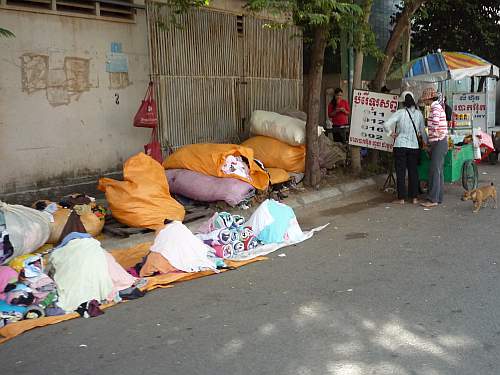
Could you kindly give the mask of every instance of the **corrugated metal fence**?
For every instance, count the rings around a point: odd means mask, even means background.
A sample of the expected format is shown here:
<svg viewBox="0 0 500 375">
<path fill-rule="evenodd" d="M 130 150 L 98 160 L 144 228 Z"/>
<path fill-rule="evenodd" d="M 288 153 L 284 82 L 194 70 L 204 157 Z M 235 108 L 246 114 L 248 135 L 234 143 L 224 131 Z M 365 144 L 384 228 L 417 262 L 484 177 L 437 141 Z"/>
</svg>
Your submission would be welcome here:
<svg viewBox="0 0 500 375">
<path fill-rule="evenodd" d="M 300 109 L 302 101 L 302 42 L 297 28 L 273 29 L 265 27 L 266 21 L 251 17 L 208 10 L 194 10 L 176 17 L 182 28 L 176 27 L 169 23 L 171 12 L 166 6 L 158 7 L 154 2 L 147 2 L 147 9 L 152 77 L 156 84 L 161 135 L 163 145 L 175 148 L 188 144 L 206 142 L 237 142 L 245 130 L 251 112 L 256 109 L 277 111 L 286 108 Z"/>
</svg>

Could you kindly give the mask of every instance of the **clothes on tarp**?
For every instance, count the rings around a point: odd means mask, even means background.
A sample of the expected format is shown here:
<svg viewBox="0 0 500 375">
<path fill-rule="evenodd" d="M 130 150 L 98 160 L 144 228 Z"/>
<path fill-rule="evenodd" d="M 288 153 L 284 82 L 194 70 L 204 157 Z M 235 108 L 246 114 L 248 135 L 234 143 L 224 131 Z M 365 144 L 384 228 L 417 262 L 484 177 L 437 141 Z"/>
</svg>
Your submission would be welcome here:
<svg viewBox="0 0 500 375">
<path fill-rule="evenodd" d="M 6 289 L 9 285 L 12 286 L 17 283 L 18 279 L 18 274 L 15 270 L 8 266 L 0 266 L 0 300 L 5 300 L 6 298 L 6 294 L 5 296 Z M 10 291 L 13 288 L 9 288 Z"/>
<path fill-rule="evenodd" d="M 66 311 L 74 311 L 80 304 L 85 303 L 94 299 L 101 301 L 106 300 L 113 290 L 113 283 L 109 274 L 106 256 L 106 251 L 101 247 L 100 242 L 92 238 L 83 238 L 69 241 L 66 245 L 55 250 L 50 254 L 49 261 L 49 265 L 54 271 L 54 279 L 56 283 L 59 294 L 59 300 L 58 305 Z"/>
<path fill-rule="evenodd" d="M 106 250 L 105 254 L 107 262 L 108 268 L 108 272 L 113 284 L 113 289 L 110 296 L 108 296 L 108 299 L 114 299 L 121 298 L 120 292 L 127 289 L 131 287 L 136 283 L 137 279 L 128 273 L 122 266 L 118 264 L 114 257 L 108 252 Z"/>
<path fill-rule="evenodd" d="M 238 256 L 243 252 L 251 250 L 258 246 L 259 242 L 254 233 L 251 226 L 244 226 L 245 218 L 239 215 L 232 215 L 226 212 L 216 213 L 198 228 L 196 236 L 215 250 L 216 257 L 228 259 Z"/>
<path fill-rule="evenodd" d="M 297 240 L 302 236 L 302 232 L 298 224 L 292 208 L 286 205 L 273 200 L 268 199 L 261 204 L 245 224 L 252 227 L 254 233 L 260 241 L 266 244 L 286 242 L 291 239 Z"/>
<path fill-rule="evenodd" d="M 157 235 L 151 248 L 151 252 L 159 253 L 174 267 L 179 270 L 186 272 L 196 272 L 206 270 L 216 270 L 217 268 L 214 260 L 208 257 L 212 249 L 195 236 L 185 225 L 178 221 L 173 221 L 165 226 Z"/>
<path fill-rule="evenodd" d="M 156 274 L 165 274 L 173 272 L 180 272 L 176 268 L 172 266 L 168 260 L 160 253 L 156 252 L 150 252 L 147 257 L 144 264 L 142 266 L 139 271 L 139 277 L 145 277 L 152 276 Z"/>
<path fill-rule="evenodd" d="M 112 255 L 102 248 L 100 242 L 86 235 L 78 233 L 71 233 L 62 241 L 65 245 L 55 249 L 50 255 L 49 264 L 54 272 L 54 277 L 59 293 L 59 299 L 58 306 L 67 311 L 73 311 L 81 305 L 93 300 L 102 301 L 120 301 L 119 292 L 132 287 L 138 280 L 125 271 L 122 266 L 118 264 Z"/>
</svg>

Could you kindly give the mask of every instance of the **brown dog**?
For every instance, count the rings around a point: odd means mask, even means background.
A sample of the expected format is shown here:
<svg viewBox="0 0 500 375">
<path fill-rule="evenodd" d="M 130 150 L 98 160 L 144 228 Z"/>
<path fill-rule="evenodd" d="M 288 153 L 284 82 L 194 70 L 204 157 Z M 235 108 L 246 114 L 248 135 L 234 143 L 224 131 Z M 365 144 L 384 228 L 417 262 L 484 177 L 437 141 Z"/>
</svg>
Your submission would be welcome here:
<svg viewBox="0 0 500 375">
<path fill-rule="evenodd" d="M 465 191 L 462 200 L 464 201 L 471 200 L 474 202 L 473 211 L 475 213 L 479 212 L 480 208 L 484 205 L 486 205 L 487 200 L 490 198 L 494 201 L 494 208 L 497 208 L 497 193 L 496 189 L 492 183 L 488 186 L 484 186 L 471 191 Z"/>
</svg>

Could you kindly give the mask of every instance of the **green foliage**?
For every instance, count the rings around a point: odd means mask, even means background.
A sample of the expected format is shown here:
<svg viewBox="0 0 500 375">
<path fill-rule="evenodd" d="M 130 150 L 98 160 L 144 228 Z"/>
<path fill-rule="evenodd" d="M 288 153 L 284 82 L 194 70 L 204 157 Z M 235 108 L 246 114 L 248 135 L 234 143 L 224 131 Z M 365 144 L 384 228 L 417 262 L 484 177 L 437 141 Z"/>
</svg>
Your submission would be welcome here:
<svg viewBox="0 0 500 375">
<path fill-rule="evenodd" d="M 335 50 L 340 44 L 341 37 L 346 37 L 353 42 L 351 46 L 377 58 L 382 56 L 381 51 L 376 47 L 375 36 L 370 26 L 363 21 L 363 10 L 358 4 L 350 1 L 326 0 L 247 0 L 247 7 L 251 10 L 256 12 L 265 11 L 272 15 L 289 15 L 285 20 L 273 22 L 273 27 L 287 25 L 292 23 L 303 28 L 304 40 L 306 44 L 312 43 L 313 30 L 319 26 L 327 26 L 329 29 L 329 46 Z M 352 32 L 352 38 L 348 37 Z"/>
<path fill-rule="evenodd" d="M 0 28 L 0 37 L 15 37 L 15 35 L 10 31 L 6 29 Z"/>
<path fill-rule="evenodd" d="M 169 8 L 168 16 L 163 20 L 157 21 L 158 25 L 163 28 L 168 29 L 172 25 L 175 27 L 182 28 L 183 26 L 179 20 L 179 16 L 186 13 L 193 8 L 198 8 L 208 6 L 210 2 L 209 0 L 167 0 L 160 2 L 155 2 L 154 4 L 158 9 L 165 8 Z"/>
<path fill-rule="evenodd" d="M 417 56 L 435 51 L 439 48 L 446 51 L 462 51 L 474 53 L 498 65 L 500 64 L 500 31 L 500 2 L 496 0 L 441 0 L 427 2 L 417 14 L 412 28 L 414 32 L 413 38 L 414 50 Z"/>
</svg>

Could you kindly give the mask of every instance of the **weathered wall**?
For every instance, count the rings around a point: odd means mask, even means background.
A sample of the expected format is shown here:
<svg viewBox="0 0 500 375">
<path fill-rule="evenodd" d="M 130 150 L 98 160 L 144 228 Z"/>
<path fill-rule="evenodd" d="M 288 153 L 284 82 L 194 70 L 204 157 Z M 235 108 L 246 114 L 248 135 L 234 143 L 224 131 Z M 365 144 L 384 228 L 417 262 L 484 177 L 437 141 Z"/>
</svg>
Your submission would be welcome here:
<svg viewBox="0 0 500 375">
<path fill-rule="evenodd" d="M 123 161 L 140 150 L 149 137 L 149 130 L 132 128 L 132 119 L 145 92 L 149 78 L 149 66 L 145 16 L 143 10 L 137 10 L 136 23 L 114 22 L 0 9 L 0 25 L 14 32 L 17 37 L 0 40 L 0 198 L 9 197 L 9 193 L 58 185 L 75 183 L 109 172 L 121 170 Z M 119 51 L 121 45 L 123 55 L 117 54 L 112 67 L 106 67 L 113 57 L 111 53 L 112 43 L 114 51 Z M 124 56 L 128 59 L 128 63 L 123 61 Z M 109 73 L 111 69 L 119 72 Z"/>
</svg>

